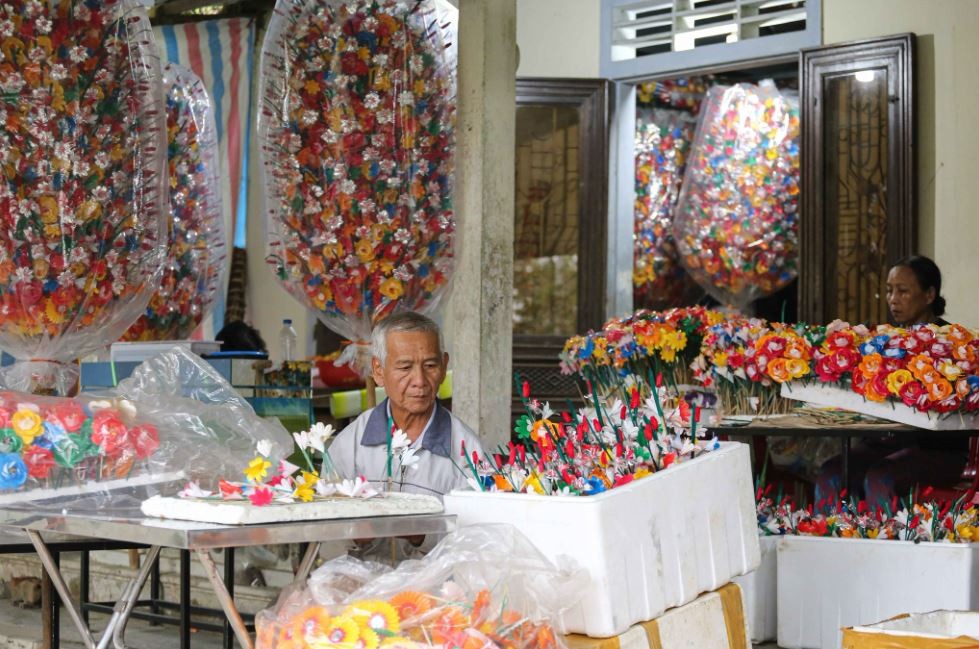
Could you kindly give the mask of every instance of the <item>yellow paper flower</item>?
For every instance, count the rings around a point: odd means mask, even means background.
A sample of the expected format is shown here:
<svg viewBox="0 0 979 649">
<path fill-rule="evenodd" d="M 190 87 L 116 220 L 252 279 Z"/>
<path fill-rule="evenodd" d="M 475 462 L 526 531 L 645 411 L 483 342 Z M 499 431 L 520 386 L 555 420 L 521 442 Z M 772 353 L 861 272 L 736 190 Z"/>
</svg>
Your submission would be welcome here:
<svg viewBox="0 0 979 649">
<path fill-rule="evenodd" d="M 271 463 L 261 456 L 256 456 L 244 470 L 244 474 L 249 481 L 256 482 L 260 482 L 262 478 L 266 478 L 268 469 L 271 467 Z"/>
<path fill-rule="evenodd" d="M 329 648 L 340 647 L 347 649 L 353 649 L 360 636 L 361 630 L 355 621 L 348 617 L 342 615 L 333 618 L 330 622 L 323 637 L 313 642 L 308 646 L 312 647 L 325 649 Z"/>
<path fill-rule="evenodd" d="M 887 376 L 886 380 L 888 389 L 894 396 L 899 396 L 901 388 L 914 378 L 910 371 L 903 369 L 898 369 Z"/>
<path fill-rule="evenodd" d="M 790 358 L 786 362 L 786 369 L 791 377 L 794 379 L 800 378 L 810 373 L 810 368 L 809 363 L 802 359 Z"/>
<path fill-rule="evenodd" d="M 343 614 L 355 620 L 362 629 L 366 628 L 382 634 L 398 634 L 401 630 L 400 620 L 396 607 L 384 600 L 364 600 L 352 604 L 346 608 Z"/>
<path fill-rule="evenodd" d="M 40 416 L 32 410 L 26 409 L 20 409 L 13 414 L 11 424 L 14 431 L 21 440 L 24 446 L 28 446 L 32 444 L 34 438 L 41 434 L 42 428 L 42 420 Z"/>
<path fill-rule="evenodd" d="M 403 293 L 403 286 L 401 281 L 393 277 L 391 277 L 382 282 L 379 288 L 380 293 L 392 301 L 400 298 Z"/>
</svg>

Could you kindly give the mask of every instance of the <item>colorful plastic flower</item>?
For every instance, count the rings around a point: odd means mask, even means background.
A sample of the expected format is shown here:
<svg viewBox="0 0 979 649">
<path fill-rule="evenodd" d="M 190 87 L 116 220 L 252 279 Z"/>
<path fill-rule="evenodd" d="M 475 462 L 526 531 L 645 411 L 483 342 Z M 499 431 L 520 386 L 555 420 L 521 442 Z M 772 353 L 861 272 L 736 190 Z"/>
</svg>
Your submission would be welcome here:
<svg viewBox="0 0 979 649">
<path fill-rule="evenodd" d="M 243 472 L 248 480 L 257 483 L 262 481 L 268 474 L 268 470 L 271 466 L 271 463 L 261 456 L 257 456 L 251 460 Z"/>
<path fill-rule="evenodd" d="M 41 434 L 43 426 L 43 421 L 40 415 L 36 412 L 25 407 L 14 412 L 11 421 L 11 426 L 14 431 L 22 441 L 24 446 L 29 446 L 33 441 L 35 437 Z"/>
</svg>

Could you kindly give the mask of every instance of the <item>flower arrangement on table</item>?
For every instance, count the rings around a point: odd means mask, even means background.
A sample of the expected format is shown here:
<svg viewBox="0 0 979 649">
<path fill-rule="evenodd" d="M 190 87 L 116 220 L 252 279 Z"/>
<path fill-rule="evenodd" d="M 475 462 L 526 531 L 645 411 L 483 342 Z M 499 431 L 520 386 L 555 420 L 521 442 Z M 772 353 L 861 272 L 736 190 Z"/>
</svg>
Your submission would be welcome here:
<svg viewBox="0 0 979 649">
<path fill-rule="evenodd" d="M 405 590 L 389 598 L 356 601 L 331 613 L 331 607 L 310 604 L 296 612 L 286 609 L 273 618 L 262 616 L 257 621 L 257 649 L 292 649 L 326 647 L 342 649 L 419 649 L 423 647 L 505 647 L 515 649 L 556 649 L 560 646 L 552 627 L 545 622 L 536 622 L 523 614 L 509 609 L 504 602 L 493 602 L 490 591 L 482 589 L 470 600 L 460 587 L 449 581 L 437 596 L 425 592 Z"/>
<path fill-rule="evenodd" d="M 917 499 L 912 492 L 907 499 L 895 497 L 890 501 L 874 505 L 847 495 L 846 489 L 837 497 L 798 509 L 788 496 L 782 496 L 781 491 L 772 496 L 772 485 L 757 487 L 756 496 L 759 533 L 763 535 L 792 535 L 901 540 L 916 542 L 939 542 L 966 543 L 979 540 L 979 508 L 965 495 L 954 501 L 939 502 L 932 498 L 932 488 L 925 488 Z"/>
<path fill-rule="evenodd" d="M 852 327 L 844 322 L 833 322 L 827 329 L 825 341 L 813 354 L 810 373 L 798 378 L 851 390 L 871 402 L 901 404 L 917 412 L 944 415 L 954 413 L 969 414 L 979 412 L 979 335 L 960 325 L 921 325 L 908 329 L 883 326 L 870 330 L 862 326 Z"/>
<path fill-rule="evenodd" d="M 406 3 L 394 0 L 283 0 L 271 23 L 262 54 L 262 108 L 260 128 L 267 184 L 269 236 L 268 260 L 282 284 L 327 325 L 351 341 L 367 341 L 373 324 L 396 310 L 428 311 L 436 307 L 453 265 L 457 219 L 452 204 L 455 93 L 451 22 L 440 6 L 429 1 Z M 363 344 L 347 348 L 363 374 L 370 367 Z"/>
<path fill-rule="evenodd" d="M 628 398 L 628 391 L 622 392 L 626 378 L 641 383 L 644 391 L 648 391 L 651 378 L 660 374 L 666 383 L 675 386 L 689 381 L 689 363 L 699 352 L 702 337 L 710 326 L 722 320 L 724 316 L 720 313 L 699 307 L 692 307 L 659 312 L 642 310 L 627 318 L 609 320 L 602 329 L 584 336 L 575 336 L 567 340 L 560 355 L 562 373 L 577 373 L 586 385 L 596 386 L 605 392 L 618 391 L 623 399 Z"/>
<path fill-rule="evenodd" d="M 119 338 L 145 306 L 161 268 L 166 242 L 162 165 L 165 137 L 159 64 L 145 10 L 121 1 L 101 0 L 79 3 L 56 0 L 48 3 L 32 2 L 11 3 L 0 6 L 0 86 L 5 100 L 0 112 L 0 166 L 5 180 L 0 185 L 0 218 L 5 235 L 0 242 L 0 346 L 18 358 L 65 362 L 90 353 Z M 32 386 L 30 375 L 6 383 L 22 389 L 64 393 L 73 380 L 51 377 L 49 385 Z"/>
<path fill-rule="evenodd" d="M 167 257 L 162 278 L 144 313 L 124 334 L 123 341 L 188 339 L 206 316 L 221 285 L 227 248 L 220 192 L 218 185 L 217 133 L 210 99 L 200 79 L 191 70 L 169 63 L 163 67 L 167 122 L 167 162 L 169 185 L 169 215 L 171 223 Z"/>
<path fill-rule="evenodd" d="M 696 380 L 718 392 L 726 414 L 741 415 L 768 415 L 788 412 L 795 406 L 794 402 L 781 397 L 779 387 L 783 383 L 809 375 L 814 349 L 823 339 L 823 328 L 767 322 L 763 320 L 732 317 L 712 327 L 704 337 L 700 355 L 693 362 L 691 366 Z"/>
<path fill-rule="evenodd" d="M 303 466 L 296 465 L 284 458 L 276 460 L 271 457 L 272 445 L 267 439 L 257 442 L 255 456 L 243 469 L 244 480 L 219 479 L 218 492 L 202 489 L 197 482 L 189 482 L 179 494 L 181 498 L 200 500 L 247 500 L 254 506 L 265 506 L 274 503 L 289 504 L 299 502 L 311 502 L 315 499 L 339 496 L 354 498 L 369 498 L 379 495 L 363 477 L 341 480 L 334 469 L 325 444 L 336 433 L 333 426 L 317 422 L 307 431 L 292 434 Z M 319 464 L 314 460 L 318 452 L 321 458 Z"/>
<path fill-rule="evenodd" d="M 160 446 L 159 434 L 155 425 L 139 420 L 137 406 L 126 400 L 42 398 L 20 393 L 0 392 L 0 493 L 81 486 L 87 483 L 127 478 L 135 468 L 149 460 Z"/>
<path fill-rule="evenodd" d="M 463 457 L 472 476 L 470 483 L 476 490 L 535 493 L 550 495 L 594 495 L 632 482 L 720 447 L 718 441 L 707 436 L 708 430 L 699 426 L 700 408 L 682 399 L 670 404 L 666 387 L 657 387 L 644 402 L 637 387 L 633 387 L 629 401 L 625 403 L 616 399 L 608 403 L 594 392 L 585 398 L 592 406 L 557 414 L 549 404 L 530 399 L 530 387 L 525 381 L 521 387 L 526 414 L 522 415 L 514 427 L 519 442 L 498 447 L 489 457 L 479 457 L 474 451 L 470 457 L 463 447 Z"/>
</svg>

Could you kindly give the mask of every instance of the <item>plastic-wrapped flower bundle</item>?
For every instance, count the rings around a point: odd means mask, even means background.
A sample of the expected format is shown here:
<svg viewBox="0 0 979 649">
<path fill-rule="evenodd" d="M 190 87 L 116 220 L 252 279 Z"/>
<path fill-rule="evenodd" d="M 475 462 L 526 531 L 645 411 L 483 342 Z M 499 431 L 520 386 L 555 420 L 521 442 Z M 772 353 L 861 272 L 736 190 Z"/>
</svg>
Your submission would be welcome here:
<svg viewBox="0 0 979 649">
<path fill-rule="evenodd" d="M 588 586 L 587 571 L 580 568 L 559 570 L 511 525 L 473 525 L 449 534 L 426 557 L 402 563 L 395 569 L 345 556 L 325 563 L 310 576 L 306 588 L 286 592 L 275 607 L 256 615 L 257 649 L 291 649 L 326 647 L 341 649 L 419 649 L 430 647 L 537 649 L 557 649 L 565 647 L 557 622 L 561 613 L 578 603 Z"/>
<path fill-rule="evenodd" d="M 398 310 L 432 311 L 437 305 L 447 285 L 455 251 L 456 218 L 452 204 L 453 139 L 455 54 L 452 44 L 455 9 L 439 0 L 406 3 L 394 0 L 279 0 L 263 47 L 260 131 L 267 189 L 268 259 L 281 283 L 329 327 L 353 341 L 366 341 L 375 322 Z M 366 356 L 360 357 L 360 367 L 366 371 Z"/>
<path fill-rule="evenodd" d="M 5 96 L 0 115 L 4 128 L 0 136 L 0 217 L 3 233 L 0 243 L 0 347 L 20 360 L 1 379 L 8 387 L 29 391 L 67 393 L 75 383 L 74 369 L 64 364 L 118 339 L 144 309 L 161 270 L 166 241 L 162 164 L 165 141 L 159 61 L 145 11 L 125 1 L 96 0 L 80 3 L 55 0 L 4 4 L 0 9 L 0 88 Z"/>
<path fill-rule="evenodd" d="M 746 84 L 712 87 L 703 106 L 674 220 L 674 233 L 682 264 L 698 283 L 722 303 L 743 308 L 756 298 L 771 294 L 789 283 L 797 275 L 799 174 L 799 112 L 797 99 L 780 93 L 769 80 L 757 86 Z"/>
<path fill-rule="evenodd" d="M 692 283 L 678 261 L 673 234 L 673 218 L 696 121 L 694 117 L 682 111 L 658 109 L 651 111 L 637 110 L 636 155 L 636 188 L 633 278 L 635 301 L 646 308 L 660 308 L 682 306 L 690 291 Z"/>
<path fill-rule="evenodd" d="M 171 223 L 167 257 L 162 278 L 144 313 L 124 335 L 124 340 L 174 340 L 188 338 L 207 315 L 221 286 L 227 248 L 220 191 L 218 185 L 217 133 L 211 101 L 201 81 L 192 71 L 174 64 L 166 64 L 163 69 L 167 122 L 167 159 L 169 183 L 169 214 Z"/>
</svg>

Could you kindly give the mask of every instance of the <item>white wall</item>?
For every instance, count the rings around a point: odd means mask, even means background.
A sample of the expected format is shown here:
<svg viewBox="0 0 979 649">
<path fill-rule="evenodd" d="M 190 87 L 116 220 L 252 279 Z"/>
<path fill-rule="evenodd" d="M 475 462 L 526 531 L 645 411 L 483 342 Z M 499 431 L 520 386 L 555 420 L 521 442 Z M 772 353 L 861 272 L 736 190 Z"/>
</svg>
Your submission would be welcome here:
<svg viewBox="0 0 979 649">
<path fill-rule="evenodd" d="M 599 78 L 599 55 L 600 15 L 601 0 L 517 0 L 517 38 L 519 53 L 518 77 Z"/>
<path fill-rule="evenodd" d="M 944 290 L 949 306 L 947 319 L 979 327 L 979 302 L 975 294 L 975 274 L 979 269 L 979 221 L 974 196 L 979 176 L 979 76 L 975 68 L 979 56 L 979 1 L 969 0 L 823 0 L 823 42 L 829 44 L 909 32 L 917 34 L 916 84 L 917 88 L 919 251 L 934 258 L 943 272 Z"/>
</svg>

